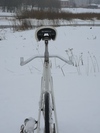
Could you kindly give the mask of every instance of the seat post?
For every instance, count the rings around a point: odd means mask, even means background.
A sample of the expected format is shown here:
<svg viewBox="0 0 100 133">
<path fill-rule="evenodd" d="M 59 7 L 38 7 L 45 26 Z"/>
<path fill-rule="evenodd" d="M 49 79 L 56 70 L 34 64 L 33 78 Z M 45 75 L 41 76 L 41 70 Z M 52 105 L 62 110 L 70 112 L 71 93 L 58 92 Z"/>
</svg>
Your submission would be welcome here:
<svg viewBox="0 0 100 133">
<path fill-rule="evenodd" d="M 45 43 L 45 47 L 44 60 L 45 62 L 49 63 L 49 58 L 48 45 L 48 40 L 46 38 Z"/>
<path fill-rule="evenodd" d="M 47 27 L 41 27 L 37 29 L 35 33 L 36 39 L 38 41 L 39 41 L 43 40 L 45 44 L 45 48 L 44 57 L 44 62 L 49 63 L 49 58 L 48 45 L 48 41 L 51 40 L 55 40 L 56 38 L 56 29 L 53 27 L 47 26 L 49 27 L 45 26 Z"/>
</svg>

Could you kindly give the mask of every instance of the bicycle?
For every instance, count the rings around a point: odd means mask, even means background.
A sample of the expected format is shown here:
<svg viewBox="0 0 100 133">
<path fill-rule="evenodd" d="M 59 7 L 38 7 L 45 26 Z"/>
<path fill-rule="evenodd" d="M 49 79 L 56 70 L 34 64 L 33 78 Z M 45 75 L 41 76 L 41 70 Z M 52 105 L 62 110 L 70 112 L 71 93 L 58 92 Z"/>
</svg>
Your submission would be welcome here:
<svg viewBox="0 0 100 133">
<path fill-rule="evenodd" d="M 37 133 L 41 132 L 40 131 L 40 126 L 41 112 L 43 113 L 44 121 L 44 133 L 59 133 L 58 126 L 57 115 L 56 111 L 55 100 L 53 88 L 53 79 L 51 75 L 51 63 L 49 59 L 50 58 L 58 58 L 68 64 L 73 65 L 73 61 L 71 59 L 67 60 L 62 57 L 61 57 L 58 55 L 49 55 L 48 46 L 49 39 L 50 40 L 55 40 L 56 38 L 57 32 L 55 28 L 53 27 L 41 27 L 36 30 L 35 34 L 37 41 L 44 41 L 45 45 L 45 50 L 44 55 L 36 55 L 30 58 L 25 61 L 23 57 L 20 58 L 20 65 L 22 66 L 28 63 L 34 59 L 37 58 L 44 58 L 43 70 L 43 74 L 41 80 L 41 91 L 40 96 L 39 109 L 38 118 Z"/>
</svg>

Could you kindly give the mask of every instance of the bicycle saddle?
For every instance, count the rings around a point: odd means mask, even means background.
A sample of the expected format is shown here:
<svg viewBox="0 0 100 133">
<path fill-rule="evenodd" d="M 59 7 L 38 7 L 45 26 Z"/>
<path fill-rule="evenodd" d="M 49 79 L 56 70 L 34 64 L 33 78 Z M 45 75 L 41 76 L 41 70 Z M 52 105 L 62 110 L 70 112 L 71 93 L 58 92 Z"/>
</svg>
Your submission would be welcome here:
<svg viewBox="0 0 100 133">
<path fill-rule="evenodd" d="M 37 41 L 46 40 L 55 40 L 56 38 L 56 33 L 57 35 L 56 30 L 54 27 L 41 27 L 37 29 L 35 33 L 35 36 Z"/>
</svg>

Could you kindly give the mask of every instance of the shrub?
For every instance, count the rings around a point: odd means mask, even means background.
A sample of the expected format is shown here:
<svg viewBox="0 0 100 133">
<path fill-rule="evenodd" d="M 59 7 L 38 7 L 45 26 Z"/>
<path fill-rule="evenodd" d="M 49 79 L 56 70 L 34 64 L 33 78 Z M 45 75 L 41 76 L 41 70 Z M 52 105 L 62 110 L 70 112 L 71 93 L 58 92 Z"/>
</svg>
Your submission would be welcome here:
<svg viewBox="0 0 100 133">
<path fill-rule="evenodd" d="M 91 19 L 95 18 L 100 19 L 100 13 L 72 13 L 68 12 L 56 11 L 52 10 L 54 11 L 48 10 L 30 10 L 32 11 L 27 10 L 26 11 L 22 11 L 22 12 L 16 14 L 16 18 L 19 19 L 23 19 L 32 18 L 33 19 L 34 18 L 43 20 L 41 19 L 63 19 L 67 20 L 76 19 L 80 19 L 84 20 Z"/>
</svg>

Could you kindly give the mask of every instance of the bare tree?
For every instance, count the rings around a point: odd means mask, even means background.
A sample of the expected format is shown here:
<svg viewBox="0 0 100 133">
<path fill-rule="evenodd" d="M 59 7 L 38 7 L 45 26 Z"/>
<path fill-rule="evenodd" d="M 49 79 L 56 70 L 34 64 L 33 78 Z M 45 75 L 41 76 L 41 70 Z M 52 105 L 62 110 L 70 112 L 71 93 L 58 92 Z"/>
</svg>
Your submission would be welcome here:
<svg viewBox="0 0 100 133">
<path fill-rule="evenodd" d="M 88 4 L 91 4 L 92 2 L 92 0 L 88 0 Z"/>
<path fill-rule="evenodd" d="M 37 0 L 37 4 L 40 9 L 47 9 L 54 10 L 57 9 L 55 10 L 60 9 L 60 1 L 58 0 Z"/>
<path fill-rule="evenodd" d="M 0 3 L 4 12 L 6 10 L 9 12 L 14 12 L 19 9 L 21 8 L 21 6 L 25 9 L 27 10 L 28 7 L 30 7 L 30 9 L 33 9 L 34 6 L 36 6 L 40 9 L 44 9 L 42 10 L 46 9 L 55 10 L 56 8 L 56 10 L 60 9 L 60 4 L 59 0 L 0 0 Z"/>
</svg>

